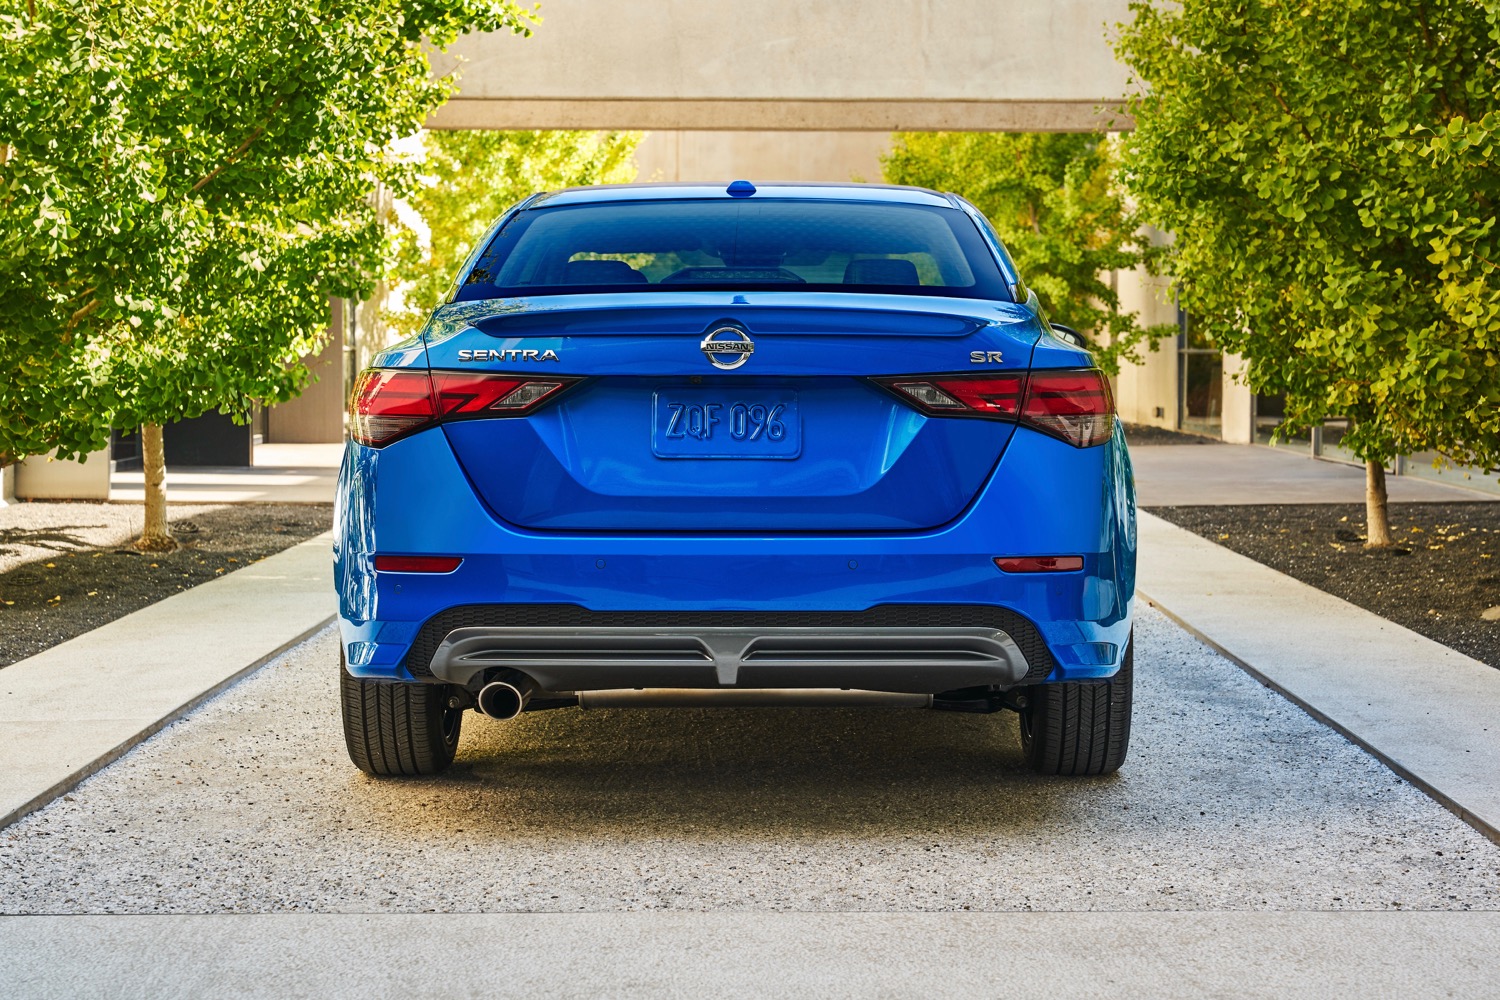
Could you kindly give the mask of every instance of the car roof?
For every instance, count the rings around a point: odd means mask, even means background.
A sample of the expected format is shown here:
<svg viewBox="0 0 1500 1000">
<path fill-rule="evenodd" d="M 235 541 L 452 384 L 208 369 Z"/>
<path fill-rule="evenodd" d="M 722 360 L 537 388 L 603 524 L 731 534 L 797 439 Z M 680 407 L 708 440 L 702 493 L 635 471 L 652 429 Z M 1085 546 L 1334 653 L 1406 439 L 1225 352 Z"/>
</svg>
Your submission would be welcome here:
<svg viewBox="0 0 1500 1000">
<path fill-rule="evenodd" d="M 758 197 L 826 201 L 830 200 L 920 205 L 953 208 L 959 207 L 954 197 L 923 188 L 904 186 L 851 183 L 771 182 L 755 182 L 756 194 L 748 196 L 732 196 L 727 191 L 728 183 L 688 183 L 668 182 L 575 187 L 540 195 L 529 201 L 526 207 L 577 205 L 593 203 L 660 200 L 696 200 L 715 199 L 752 200 Z"/>
</svg>

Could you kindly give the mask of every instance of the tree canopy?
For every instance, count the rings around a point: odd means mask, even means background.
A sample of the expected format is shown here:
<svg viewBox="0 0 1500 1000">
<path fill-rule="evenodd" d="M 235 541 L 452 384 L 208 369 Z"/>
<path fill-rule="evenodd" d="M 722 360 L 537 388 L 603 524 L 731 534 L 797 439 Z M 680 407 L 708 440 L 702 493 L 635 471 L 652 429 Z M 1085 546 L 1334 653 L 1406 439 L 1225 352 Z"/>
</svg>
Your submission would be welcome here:
<svg viewBox="0 0 1500 1000">
<path fill-rule="evenodd" d="M 1126 185 L 1153 221 L 1176 236 L 1168 266 L 1181 299 L 1224 348 L 1248 358 L 1250 384 L 1260 392 L 1286 394 L 1286 431 L 1315 426 L 1331 415 L 1352 418 L 1343 444 L 1377 468 L 1392 457 L 1432 449 L 1463 463 L 1493 465 L 1500 460 L 1500 239 L 1495 227 L 1500 188 L 1500 4 L 1470 0 L 1258 0 L 1189 0 L 1168 6 L 1138 0 L 1117 45 L 1141 86 L 1130 107 L 1137 123 L 1124 160 Z"/>
<path fill-rule="evenodd" d="M 387 235 L 370 196 L 379 184 L 401 193 L 414 185 L 412 165 L 391 151 L 392 140 L 414 133 L 451 90 L 451 82 L 432 78 L 426 52 L 468 30 L 529 29 L 528 16 L 509 0 L 318 0 L 287 5 L 250 0 L 31 0 L 0 13 L 0 414 L 0 465 L 55 448 L 66 457 L 102 447 L 112 426 L 155 424 L 219 409 L 242 413 L 252 399 L 275 401 L 294 395 L 309 377 L 301 360 L 326 335 L 329 296 L 360 294 L 385 265 Z"/>
<path fill-rule="evenodd" d="M 1108 278 L 1109 272 L 1151 265 L 1160 252 L 1142 232 L 1141 218 L 1130 208 L 1116 179 L 1117 144 L 1101 135 L 1041 133 L 897 133 L 893 150 L 883 159 L 885 180 L 958 193 L 970 201 L 990 219 L 1016 261 L 1027 284 L 1036 291 L 1051 318 L 1100 338 L 1096 356 L 1111 372 L 1153 333 L 1138 326 L 1136 314 L 1122 311 L 1118 295 Z"/>
<path fill-rule="evenodd" d="M 447 290 L 465 256 L 485 231 L 507 208 L 534 192 L 571 186 L 629 182 L 636 177 L 633 153 L 643 134 L 630 132 L 546 131 L 431 131 L 423 134 L 418 183 L 405 200 L 416 217 L 398 232 L 391 279 L 402 305 L 386 317 L 395 331 L 415 333 Z"/>
</svg>

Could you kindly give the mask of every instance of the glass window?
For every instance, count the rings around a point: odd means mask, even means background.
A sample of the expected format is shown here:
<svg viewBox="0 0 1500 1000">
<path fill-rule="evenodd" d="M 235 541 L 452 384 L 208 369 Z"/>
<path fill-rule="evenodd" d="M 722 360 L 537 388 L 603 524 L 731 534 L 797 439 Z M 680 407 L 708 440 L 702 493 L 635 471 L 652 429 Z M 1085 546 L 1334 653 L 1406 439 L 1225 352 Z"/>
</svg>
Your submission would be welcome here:
<svg viewBox="0 0 1500 1000">
<path fill-rule="evenodd" d="M 1210 335 L 1195 323 L 1191 314 L 1179 309 L 1178 320 L 1180 333 L 1178 339 L 1179 429 L 1218 437 L 1222 432 L 1223 359 L 1221 351 L 1215 346 Z"/>
<path fill-rule="evenodd" d="M 781 290 L 850 291 L 1010 299 L 1003 275 L 971 219 L 956 209 L 884 203 L 761 199 L 613 202 L 536 209 L 521 212 L 498 232 L 460 286 L 459 299 L 597 291 L 615 292 L 761 288 Z"/>
<path fill-rule="evenodd" d="M 1309 435 L 1307 431 L 1300 431 L 1294 434 L 1276 438 L 1276 431 L 1283 422 L 1285 413 L 1285 394 L 1258 394 L 1254 395 L 1255 429 L 1255 442 L 1260 444 L 1305 449 L 1309 448 Z"/>
</svg>

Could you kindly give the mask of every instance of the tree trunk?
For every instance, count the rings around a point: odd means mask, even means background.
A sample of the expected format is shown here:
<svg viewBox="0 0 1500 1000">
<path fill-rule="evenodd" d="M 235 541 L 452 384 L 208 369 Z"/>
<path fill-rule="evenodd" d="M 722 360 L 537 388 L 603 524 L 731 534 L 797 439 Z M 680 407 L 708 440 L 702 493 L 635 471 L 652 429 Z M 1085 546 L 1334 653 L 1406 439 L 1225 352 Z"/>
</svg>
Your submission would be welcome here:
<svg viewBox="0 0 1500 1000">
<path fill-rule="evenodd" d="M 145 486 L 145 514 L 142 534 L 135 544 L 136 549 L 153 552 L 170 551 L 176 548 L 177 544 L 170 531 L 166 514 L 165 462 L 162 427 L 158 424 L 145 424 L 140 428 Z"/>
<path fill-rule="evenodd" d="M 1380 548 L 1392 546 L 1393 542 L 1390 530 L 1384 463 L 1372 460 L 1366 460 L 1366 498 L 1367 548 Z"/>
</svg>

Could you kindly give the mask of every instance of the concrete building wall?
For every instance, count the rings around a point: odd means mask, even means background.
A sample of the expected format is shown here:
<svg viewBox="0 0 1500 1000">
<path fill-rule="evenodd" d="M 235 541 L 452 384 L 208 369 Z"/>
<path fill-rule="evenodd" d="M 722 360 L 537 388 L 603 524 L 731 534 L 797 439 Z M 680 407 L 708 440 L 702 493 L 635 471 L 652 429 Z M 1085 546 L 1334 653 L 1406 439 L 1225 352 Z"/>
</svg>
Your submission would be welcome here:
<svg viewBox="0 0 1500 1000">
<path fill-rule="evenodd" d="M 739 178 L 761 181 L 813 181 L 846 182 L 852 180 L 879 182 L 881 178 L 880 156 L 891 148 L 890 132 L 686 131 L 655 131 L 647 134 L 635 151 L 640 181 L 725 182 Z"/>
<path fill-rule="evenodd" d="M 1164 340 L 1155 351 L 1145 351 L 1139 364 L 1123 366 L 1115 382 L 1117 406 L 1121 417 L 1128 422 L 1167 428 L 1177 427 L 1178 356 L 1173 341 Z M 1177 308 L 1169 295 L 1166 279 L 1150 277 L 1140 268 L 1117 275 L 1117 286 L 1123 310 L 1137 312 L 1140 323 L 1145 326 L 1176 324 Z"/>
<path fill-rule="evenodd" d="M 271 443 L 321 443 L 338 442 L 343 439 L 343 413 L 345 409 L 343 367 L 345 312 L 343 300 L 333 299 L 330 318 L 330 337 L 321 352 L 308 361 L 315 378 L 297 398 L 269 407 L 267 411 L 266 439 Z"/>
<path fill-rule="evenodd" d="M 544 20 L 530 39 L 505 33 L 467 36 L 433 62 L 440 75 L 459 70 L 459 92 L 429 122 L 440 128 L 597 128 L 745 130 L 1082 130 L 1129 125 L 1114 109 L 1128 86 L 1128 72 L 1114 57 L 1107 35 L 1128 16 L 1128 0 L 868 0 L 857 3 L 807 3 L 802 0 L 741 0 L 735 3 L 670 0 L 635 5 L 614 0 L 559 0 L 544 7 Z"/>
<path fill-rule="evenodd" d="M 1231 443 L 1248 444 L 1254 443 L 1254 396 L 1245 378 L 1247 365 L 1244 359 L 1236 355 L 1226 354 L 1223 360 L 1223 375 L 1222 398 L 1223 404 L 1222 435 L 1224 440 Z"/>
</svg>

